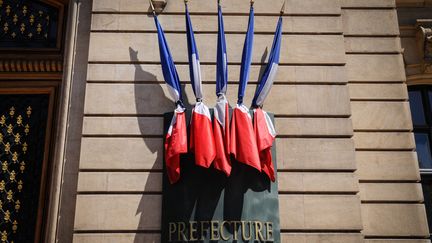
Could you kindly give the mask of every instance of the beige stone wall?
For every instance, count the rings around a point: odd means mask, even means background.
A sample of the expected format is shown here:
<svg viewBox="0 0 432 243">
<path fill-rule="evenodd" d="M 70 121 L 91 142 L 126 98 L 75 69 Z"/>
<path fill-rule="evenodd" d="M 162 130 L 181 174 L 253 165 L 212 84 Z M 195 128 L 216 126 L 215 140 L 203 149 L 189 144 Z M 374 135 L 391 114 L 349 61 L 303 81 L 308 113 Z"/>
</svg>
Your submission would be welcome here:
<svg viewBox="0 0 432 243">
<path fill-rule="evenodd" d="M 344 1 L 342 13 L 346 50 L 348 78 L 348 83 L 350 94 L 353 126 L 360 192 L 363 227 L 363 233 L 368 242 L 400 242 L 395 240 L 403 238 L 405 242 L 427 242 L 416 238 L 429 237 L 421 188 L 415 149 L 404 68 L 395 3 L 390 1 Z"/>
<path fill-rule="evenodd" d="M 428 235 L 420 186 L 416 182 L 419 178 L 411 127 L 403 67 L 394 2 L 389 0 L 288 0 L 285 16 L 281 62 L 275 84 L 265 105 L 265 109 L 276 114 L 279 193 L 281 229 L 283 242 L 337 242 L 352 243 L 367 242 L 397 242 L 388 239 L 406 239 L 398 242 L 427 242 L 419 239 Z M 162 77 L 154 23 L 148 12 L 148 0 L 93 0 L 93 5 L 84 114 L 74 232 L 74 243 L 121 243 L 160 242 L 160 234 L 162 163 L 162 114 L 174 110 Z M 217 27 L 216 0 L 192 0 L 189 4 L 201 59 L 206 102 L 210 107 L 214 105 L 216 39 Z M 242 47 L 247 23 L 248 1 L 222 0 L 227 37 L 230 83 L 228 89 L 229 101 L 235 102 Z M 186 103 L 191 106 L 194 100 L 189 80 L 184 27 L 183 0 L 169 0 L 160 20 L 165 30 L 186 94 Z M 270 0 L 256 0 L 256 30 L 251 81 L 247 91 L 246 103 L 250 103 L 261 66 L 266 60 L 265 51 L 270 49 L 277 18 L 282 1 Z"/>
</svg>

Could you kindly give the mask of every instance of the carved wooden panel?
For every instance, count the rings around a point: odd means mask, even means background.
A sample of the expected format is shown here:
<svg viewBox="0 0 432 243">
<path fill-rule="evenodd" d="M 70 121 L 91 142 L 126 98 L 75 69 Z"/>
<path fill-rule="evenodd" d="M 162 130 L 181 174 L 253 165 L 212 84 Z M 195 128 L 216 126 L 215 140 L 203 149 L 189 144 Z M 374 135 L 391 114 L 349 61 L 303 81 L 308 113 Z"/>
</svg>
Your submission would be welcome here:
<svg viewBox="0 0 432 243">
<path fill-rule="evenodd" d="M 23 242 L 38 242 L 41 220 L 42 205 L 41 201 L 46 167 L 45 159 L 46 155 L 45 137 L 48 126 L 48 119 L 50 96 L 49 94 L 0 94 L 0 214 L 0 242 L 16 243 Z"/>
</svg>

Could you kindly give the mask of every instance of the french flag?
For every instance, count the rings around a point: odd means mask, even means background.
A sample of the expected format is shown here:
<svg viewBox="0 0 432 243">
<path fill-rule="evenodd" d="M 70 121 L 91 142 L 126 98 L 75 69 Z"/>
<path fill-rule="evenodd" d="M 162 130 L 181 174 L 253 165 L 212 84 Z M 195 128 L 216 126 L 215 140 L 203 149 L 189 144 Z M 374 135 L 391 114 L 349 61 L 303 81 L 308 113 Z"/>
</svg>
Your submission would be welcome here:
<svg viewBox="0 0 432 243">
<path fill-rule="evenodd" d="M 273 124 L 268 114 L 262 110 L 263 103 L 266 97 L 267 97 L 272 86 L 275 78 L 279 62 L 281 44 L 282 30 L 282 17 L 284 6 L 282 6 L 281 15 L 279 18 L 270 54 L 268 63 L 259 83 L 259 85 L 255 93 L 252 103 L 252 107 L 254 107 L 254 129 L 256 137 L 256 142 L 258 147 L 259 155 L 262 171 L 267 174 L 272 181 L 275 181 L 276 176 L 275 175 L 274 166 L 272 161 L 271 148 L 276 135 L 276 132 Z"/>
<path fill-rule="evenodd" d="M 153 12 L 157 30 L 161 64 L 164 78 L 170 93 L 176 105 L 176 108 L 167 133 L 165 139 L 164 148 L 165 146 L 165 161 L 168 178 L 171 184 L 177 182 L 180 178 L 180 155 L 183 153 L 187 153 L 187 136 L 185 110 L 182 102 L 181 87 L 177 71 L 175 66 L 162 28 L 155 13 Z"/>
<path fill-rule="evenodd" d="M 255 134 L 252 124 L 252 119 L 248 108 L 243 103 L 243 99 L 249 78 L 249 72 L 252 55 L 254 23 L 254 17 L 253 2 L 252 0 L 250 10 L 248 28 L 245 39 L 242 56 L 238 94 L 238 101 L 236 106 L 233 111 L 231 122 L 230 140 L 230 151 L 234 156 L 237 161 L 251 166 L 261 172 L 261 165 L 258 152 Z"/>
<path fill-rule="evenodd" d="M 214 108 L 213 133 L 214 139 L 215 140 L 216 156 L 213 164 L 214 168 L 223 172 L 228 176 L 230 175 L 232 167 L 231 165 L 229 148 L 230 144 L 229 123 L 229 105 L 226 96 L 228 76 L 228 69 L 225 37 L 223 20 L 221 6 L 218 2 L 218 30 L 217 53 L 216 78 L 216 94 L 218 98 L 216 105 Z"/>
<path fill-rule="evenodd" d="M 194 37 L 194 34 L 188 9 L 187 2 L 185 2 L 186 14 L 186 22 L 188 51 L 190 75 L 192 86 L 197 102 L 192 112 L 192 116 L 190 126 L 190 150 L 195 154 L 195 164 L 207 168 L 211 165 L 216 155 L 216 151 L 213 133 L 211 117 L 209 109 L 202 101 L 203 97 L 202 92 L 202 84 L 199 57 Z"/>
</svg>

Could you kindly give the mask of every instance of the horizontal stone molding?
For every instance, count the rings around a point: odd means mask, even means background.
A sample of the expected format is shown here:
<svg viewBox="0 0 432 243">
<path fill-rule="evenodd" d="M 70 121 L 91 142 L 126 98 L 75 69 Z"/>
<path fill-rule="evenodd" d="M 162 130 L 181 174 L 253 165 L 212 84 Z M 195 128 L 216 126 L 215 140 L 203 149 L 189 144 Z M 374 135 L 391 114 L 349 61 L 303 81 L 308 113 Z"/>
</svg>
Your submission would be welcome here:
<svg viewBox="0 0 432 243">
<path fill-rule="evenodd" d="M 86 97 L 86 102 L 84 110 L 85 114 L 90 114 L 94 115 L 103 114 L 157 114 L 161 115 L 166 112 L 170 112 L 174 110 L 174 104 L 170 96 L 168 89 L 165 84 L 87 84 Z M 341 102 L 349 100 L 349 94 L 346 86 L 338 85 L 281 85 L 279 86 L 273 86 L 264 104 L 264 109 L 269 112 L 279 115 L 305 116 L 310 115 L 341 116 L 350 116 L 350 106 L 349 102 Z M 209 107 L 213 107 L 215 103 L 215 85 L 203 84 L 203 91 L 204 101 Z M 184 96 L 184 103 L 187 108 L 191 108 L 195 102 L 195 98 L 190 84 L 183 86 Z M 244 102 L 248 107 L 251 102 L 255 89 L 255 85 L 251 87 L 251 84 L 246 90 Z M 237 100 L 237 87 L 228 88 L 227 97 L 231 104 L 235 104 Z"/>
<path fill-rule="evenodd" d="M 410 132 L 354 132 L 353 141 L 354 139 L 355 146 L 357 150 L 414 150 L 415 146 L 414 135 Z"/>
<path fill-rule="evenodd" d="M 163 117 L 84 117 L 83 130 L 83 135 L 90 136 L 163 136 Z M 317 137 L 321 136 L 326 137 L 332 137 L 343 136 L 347 137 L 352 135 L 352 123 L 350 119 L 344 118 L 289 118 L 277 117 L 274 122 L 278 136 L 312 136 Z"/>
<path fill-rule="evenodd" d="M 393 36 L 399 35 L 398 23 L 396 9 L 383 10 L 385 9 L 378 10 L 358 9 L 357 10 L 351 9 L 343 9 L 342 14 L 344 30 L 344 35 L 353 36 L 351 35 L 370 36 L 376 35 L 379 36 L 384 36 L 388 35 Z"/>
<path fill-rule="evenodd" d="M 360 183 L 360 198 L 362 201 L 373 202 L 396 202 L 400 201 L 405 202 L 423 202 L 423 195 L 422 191 L 421 184 L 417 183 Z"/>
<path fill-rule="evenodd" d="M 422 237 L 429 237 L 429 233 L 424 204 L 362 204 L 361 207 L 362 216 L 364 227 L 363 231 L 364 235 L 370 237 L 375 236 L 384 237 L 388 236 L 411 237 L 415 236 Z"/>
<path fill-rule="evenodd" d="M 412 131 L 412 126 L 409 104 L 408 102 L 381 102 L 359 101 L 351 101 L 352 114 L 352 118 L 354 130 L 360 130 L 393 131 L 399 130 Z"/>
<path fill-rule="evenodd" d="M 160 234 L 150 233 L 96 233 L 92 234 L 84 233 L 74 234 L 74 243 L 134 243 L 138 242 L 155 243 L 159 243 L 161 239 L 160 238 Z M 361 234 L 351 233 L 285 233 L 281 233 L 281 239 L 282 243 L 288 243 L 292 242 L 301 243 L 319 243 L 325 241 L 335 242 L 352 243 L 363 243 L 363 238 Z M 426 241 L 417 240 L 419 241 L 412 241 L 415 243 L 426 243 Z M 409 243 L 407 242 L 399 242 L 402 243 Z"/>
<path fill-rule="evenodd" d="M 378 1 L 374 0 L 342 0 L 341 3 L 341 7 L 344 8 L 392 8 L 396 7 L 395 5 L 395 1 L 393 0 L 382 0 Z"/>
<path fill-rule="evenodd" d="M 162 172 L 80 172 L 78 183 L 78 193 L 99 193 L 103 192 L 110 193 L 134 193 L 138 192 L 147 193 L 162 193 Z M 280 193 L 296 193 L 300 192 L 311 193 L 349 193 L 347 192 L 355 193 L 359 191 L 358 184 L 358 178 L 352 173 L 334 173 L 312 172 L 278 172 L 277 176 L 278 180 L 278 188 Z"/>
<path fill-rule="evenodd" d="M 340 14 L 340 4 L 338 1 L 330 0 L 287 0 L 285 14 L 336 14 L 334 15 Z M 151 13 L 149 2 L 145 0 L 96 0 L 93 4 L 93 12 L 144 12 Z M 283 2 L 282 1 L 266 0 L 261 1 L 256 1 L 254 5 L 255 13 L 260 14 L 271 14 L 278 15 Z M 249 11 L 249 1 L 225 0 L 222 4 L 224 14 L 237 13 L 247 14 Z M 190 11 L 201 13 L 217 13 L 217 2 L 210 4 L 203 4 L 199 1 L 191 1 L 188 3 Z M 178 13 L 184 13 L 184 3 L 180 1 L 170 1 L 161 14 Z"/>
<path fill-rule="evenodd" d="M 380 38 L 372 37 L 344 37 L 345 45 L 345 51 L 348 53 L 356 53 L 360 54 L 371 53 L 401 53 L 402 50 L 399 38 L 393 37 L 384 37 Z"/>
<path fill-rule="evenodd" d="M 77 195 L 77 207 L 75 221 L 75 231 L 97 230 L 125 230 L 129 231 L 142 230 L 160 230 L 161 224 L 161 195 Z M 360 202 L 358 196 L 352 195 L 280 195 L 279 198 L 281 229 L 294 229 L 299 230 L 303 229 L 318 230 L 362 230 L 360 211 Z"/>
<path fill-rule="evenodd" d="M 132 233 L 79 233 L 73 235 L 73 242 L 76 243 L 135 243 L 139 242 L 152 243 L 161 243 L 161 235 L 158 233 L 136 233 L 138 234 Z"/>
<path fill-rule="evenodd" d="M 160 64 L 88 64 L 88 81 L 96 82 L 100 81 L 107 82 L 165 82 Z M 328 83 L 343 84 L 347 82 L 347 75 L 344 66 L 279 66 L 274 81 L 276 83 Z M 201 64 L 201 71 L 203 82 L 215 82 L 216 78 L 216 65 L 207 65 Z M 233 83 L 238 83 L 240 72 L 240 65 L 233 64 L 229 64 L 228 69 L 228 79 L 229 85 Z M 190 82 L 189 64 L 177 64 L 176 66 L 181 82 L 186 83 Z M 266 64 L 261 65 L 252 65 L 250 69 L 249 83 L 258 82 L 260 76 L 260 72 L 264 69 Z"/>
<path fill-rule="evenodd" d="M 115 170 L 162 170 L 163 138 L 96 138 L 84 137 L 82 140 L 80 163 L 80 169 L 85 169 L 98 170 L 102 169 Z M 352 139 L 322 139 L 310 138 L 306 139 L 302 138 L 277 138 L 276 143 L 278 169 L 283 170 L 337 170 L 335 171 L 344 170 L 351 171 L 355 169 L 354 145 Z"/>
<path fill-rule="evenodd" d="M 398 100 L 402 101 L 404 100 L 408 100 L 408 93 L 406 84 L 401 83 L 399 84 L 375 84 L 349 83 L 348 86 L 351 100 L 383 100 L 383 101 L 388 100 Z"/>
<path fill-rule="evenodd" d="M 406 80 L 404 69 L 404 65 L 402 55 L 398 54 L 392 55 L 356 55 L 350 54 L 346 55 L 347 59 L 347 63 L 346 65 L 348 74 L 348 78 L 349 82 L 389 82 L 393 82 L 398 81 L 402 82 Z"/>
<path fill-rule="evenodd" d="M 94 14 L 92 21 L 92 31 L 131 31 L 144 32 L 149 31 L 156 32 L 156 28 L 154 22 L 153 17 L 144 13 L 142 14 Z M 338 16 L 283 16 L 283 33 L 333 33 L 340 34 L 343 32 L 341 18 Z M 217 16 L 213 15 L 190 15 L 193 27 L 195 33 L 204 32 L 212 32 L 217 33 Z M 173 31 L 178 32 L 186 32 L 185 19 L 184 15 L 169 15 L 161 14 L 158 18 L 165 32 Z M 248 21 L 248 15 L 241 16 L 224 16 L 224 25 L 226 33 L 233 32 L 237 32 L 246 33 Z M 265 33 L 273 34 L 278 20 L 278 16 L 261 16 L 255 16 L 254 32 Z"/>
<path fill-rule="evenodd" d="M 416 152 L 383 151 L 376 152 L 370 151 L 356 151 L 357 168 L 358 166 L 357 173 L 360 181 L 419 181 L 420 179 L 417 157 Z"/>
<path fill-rule="evenodd" d="M 89 61 L 92 62 L 159 62 L 160 60 L 157 37 L 156 33 L 91 33 L 90 42 Z M 281 64 L 344 64 L 345 62 L 343 35 L 284 35 L 282 38 L 280 61 Z M 217 34 L 196 34 L 195 37 L 201 62 L 215 62 L 216 58 Z M 175 62 L 188 62 L 186 38 L 186 34 L 168 33 L 165 35 Z M 273 39 L 273 35 L 260 35 L 256 34 L 254 40 L 252 63 L 261 63 L 265 61 L 270 51 Z M 244 45 L 244 34 L 226 34 L 228 62 L 233 63 L 241 63 L 242 48 L 237 48 Z"/>
</svg>

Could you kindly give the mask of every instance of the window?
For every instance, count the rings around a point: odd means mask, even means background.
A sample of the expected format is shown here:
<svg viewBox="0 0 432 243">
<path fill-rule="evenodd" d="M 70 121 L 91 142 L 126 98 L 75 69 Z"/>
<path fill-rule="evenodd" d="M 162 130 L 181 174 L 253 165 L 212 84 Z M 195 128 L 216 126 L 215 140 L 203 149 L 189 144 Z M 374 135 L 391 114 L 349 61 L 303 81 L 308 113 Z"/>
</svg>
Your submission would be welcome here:
<svg viewBox="0 0 432 243">
<path fill-rule="evenodd" d="M 415 139 L 420 169 L 423 171 L 432 171 L 431 139 L 432 137 L 432 86 L 414 86 L 409 88 L 409 96 L 411 112 L 412 116 Z"/>
<path fill-rule="evenodd" d="M 415 86 L 409 87 L 409 97 L 414 133 L 416 148 L 419 164 L 425 203 L 429 225 L 429 228 L 432 229 L 432 85 L 428 86 Z"/>
</svg>

